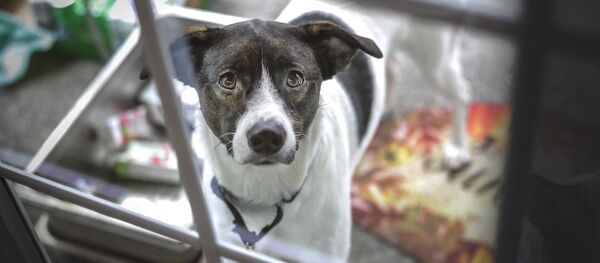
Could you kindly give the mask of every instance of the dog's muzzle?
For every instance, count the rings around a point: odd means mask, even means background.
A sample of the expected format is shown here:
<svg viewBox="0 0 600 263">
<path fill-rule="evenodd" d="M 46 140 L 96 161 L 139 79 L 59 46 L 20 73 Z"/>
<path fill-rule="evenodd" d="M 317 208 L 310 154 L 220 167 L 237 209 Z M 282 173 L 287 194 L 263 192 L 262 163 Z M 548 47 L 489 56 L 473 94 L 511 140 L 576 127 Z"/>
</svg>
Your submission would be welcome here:
<svg viewBox="0 0 600 263">
<path fill-rule="evenodd" d="M 282 125 L 278 122 L 272 119 L 266 121 L 262 121 L 255 124 L 249 129 L 247 133 L 248 143 L 254 152 L 263 155 L 269 155 L 273 154 L 277 152 L 281 149 L 284 144 L 286 138 L 286 134 L 284 129 Z"/>
<path fill-rule="evenodd" d="M 246 134 L 248 146 L 252 152 L 252 156 L 247 162 L 259 165 L 265 165 L 277 163 L 289 164 L 294 160 L 295 150 L 284 149 L 285 147 L 287 136 L 286 130 L 280 122 L 274 119 L 269 119 L 254 123 L 248 130 Z"/>
</svg>

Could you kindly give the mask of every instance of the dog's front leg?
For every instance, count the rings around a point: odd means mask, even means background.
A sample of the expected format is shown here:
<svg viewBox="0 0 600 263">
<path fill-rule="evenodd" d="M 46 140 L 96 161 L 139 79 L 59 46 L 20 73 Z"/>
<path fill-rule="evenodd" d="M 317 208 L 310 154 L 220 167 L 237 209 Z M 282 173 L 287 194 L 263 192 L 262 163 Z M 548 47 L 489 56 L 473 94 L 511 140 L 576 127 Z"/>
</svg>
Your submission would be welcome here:
<svg viewBox="0 0 600 263">
<path fill-rule="evenodd" d="M 453 102 L 454 106 L 454 114 L 452 122 L 450 141 L 444 144 L 444 164 L 450 168 L 457 168 L 470 160 L 469 142 L 467 126 L 468 114 L 468 101 L 462 100 L 457 100 Z"/>
<path fill-rule="evenodd" d="M 448 96 L 452 103 L 454 113 L 453 117 L 450 137 L 450 141 L 444 144 L 443 161 L 444 165 L 450 168 L 456 168 L 464 164 L 470 160 L 469 142 L 467 124 L 469 103 L 471 99 L 471 87 L 469 82 L 465 79 L 460 58 L 460 37 L 456 35 L 458 33 L 456 29 L 452 32 L 444 32 L 454 34 L 446 38 L 443 44 L 445 51 L 438 66 L 435 78 L 438 85 L 448 85 Z"/>
</svg>

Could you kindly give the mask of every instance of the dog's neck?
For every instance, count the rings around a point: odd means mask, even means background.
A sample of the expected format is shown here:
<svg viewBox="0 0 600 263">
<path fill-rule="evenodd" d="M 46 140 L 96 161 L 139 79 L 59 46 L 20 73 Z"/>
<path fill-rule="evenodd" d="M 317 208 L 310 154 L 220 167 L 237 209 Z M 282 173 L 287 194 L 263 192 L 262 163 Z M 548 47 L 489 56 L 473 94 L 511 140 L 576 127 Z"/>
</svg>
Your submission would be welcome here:
<svg viewBox="0 0 600 263">
<path fill-rule="evenodd" d="M 202 143 L 206 157 L 211 164 L 220 184 L 238 198 L 250 204 L 272 206 L 285 199 L 290 199 L 302 186 L 306 178 L 310 167 L 316 153 L 316 143 L 319 139 L 318 127 L 322 118 L 322 114 L 318 111 L 305 137 L 300 141 L 299 148 L 292 163 L 288 165 L 283 164 L 265 165 L 239 164 L 228 154 L 225 147 L 204 123 L 200 123 L 199 128 L 200 136 L 204 141 Z M 200 122 L 204 122 L 203 116 L 199 116 Z"/>
</svg>

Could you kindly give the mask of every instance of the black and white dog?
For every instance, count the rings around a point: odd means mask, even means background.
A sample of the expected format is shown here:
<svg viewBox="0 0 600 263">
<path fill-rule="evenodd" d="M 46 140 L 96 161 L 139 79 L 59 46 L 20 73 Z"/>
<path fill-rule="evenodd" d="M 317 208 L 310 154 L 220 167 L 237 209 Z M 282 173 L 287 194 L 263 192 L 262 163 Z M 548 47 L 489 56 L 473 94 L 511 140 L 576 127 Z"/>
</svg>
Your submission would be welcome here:
<svg viewBox="0 0 600 263">
<path fill-rule="evenodd" d="M 374 133 L 382 113 L 385 89 L 383 62 L 374 58 L 381 58 L 383 54 L 367 27 L 339 10 L 300 12 L 307 5 L 301 1 L 293 1 L 280 16 L 280 22 L 252 20 L 217 28 L 201 26 L 190 27 L 185 35 L 175 40 L 169 47 L 173 58 L 177 79 L 197 90 L 200 112 L 197 128 L 193 135 L 200 157 L 205 159 L 204 182 L 219 237 L 261 251 L 281 256 L 286 254 L 273 252 L 269 245 L 281 242 L 344 261 L 349 254 L 351 224 L 350 201 L 350 188 L 352 172 Z"/>
<path fill-rule="evenodd" d="M 462 74 L 456 38 L 447 30 L 437 33 L 410 22 L 366 24 L 364 17 L 322 2 L 305 0 L 292 0 L 280 15 L 279 22 L 252 20 L 217 28 L 198 26 L 188 28 L 188 32 L 170 45 L 178 80 L 197 90 L 200 112 L 193 143 L 200 157 L 206 160 L 204 168 L 204 183 L 219 238 L 278 256 L 291 257 L 280 244 L 309 250 L 343 261 L 349 254 L 351 224 L 350 201 L 350 186 L 352 172 L 374 134 L 384 109 L 386 84 L 385 63 L 377 58 L 393 53 L 389 47 L 399 47 L 413 58 L 433 87 L 447 86 L 456 111 L 452 139 L 445 149 L 445 159 L 453 167 L 469 159 L 466 135 L 466 110 L 470 89 Z M 405 29 L 397 35 L 398 25 Z"/>
</svg>

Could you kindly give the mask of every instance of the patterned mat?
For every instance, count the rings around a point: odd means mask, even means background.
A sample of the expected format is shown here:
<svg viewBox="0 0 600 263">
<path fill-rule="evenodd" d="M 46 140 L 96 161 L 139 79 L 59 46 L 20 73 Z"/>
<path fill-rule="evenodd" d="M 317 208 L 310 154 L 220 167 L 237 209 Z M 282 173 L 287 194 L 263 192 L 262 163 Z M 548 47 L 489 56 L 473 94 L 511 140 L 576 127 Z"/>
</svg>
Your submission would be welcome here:
<svg viewBox="0 0 600 263">
<path fill-rule="evenodd" d="M 472 161 L 454 169 L 445 168 L 442 162 L 442 143 L 448 139 L 452 116 L 451 110 L 441 108 L 425 108 L 407 114 L 385 116 L 363 160 L 357 169 L 353 180 L 352 197 L 353 218 L 355 222 L 395 245 L 421 262 L 483 263 L 492 261 L 499 194 L 509 119 L 509 109 L 505 104 L 474 103 L 469 108 L 468 128 Z"/>
</svg>

